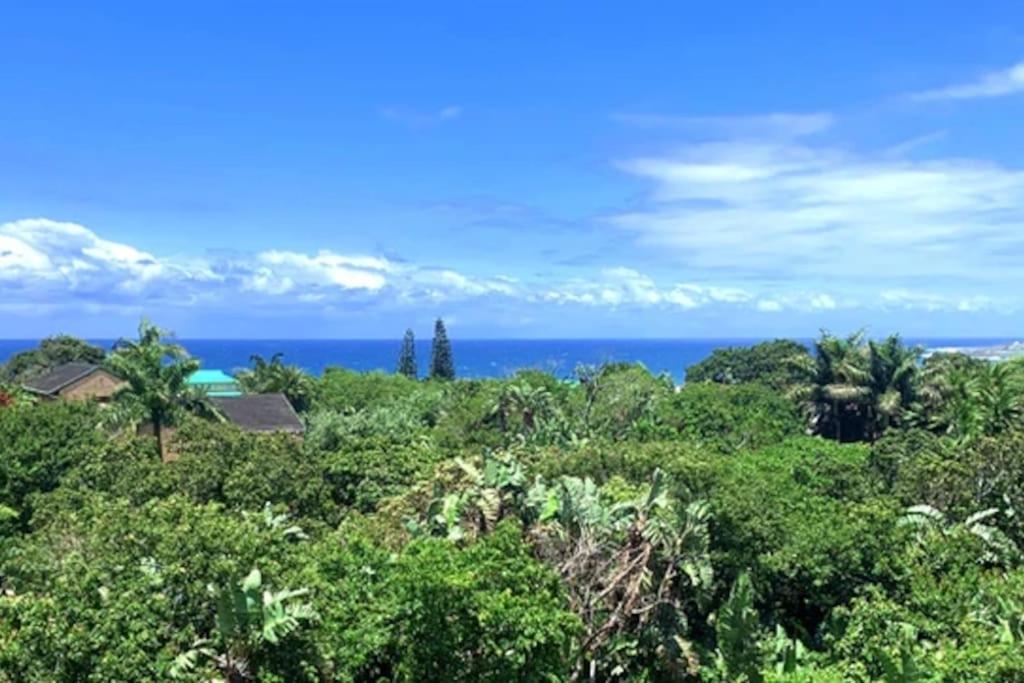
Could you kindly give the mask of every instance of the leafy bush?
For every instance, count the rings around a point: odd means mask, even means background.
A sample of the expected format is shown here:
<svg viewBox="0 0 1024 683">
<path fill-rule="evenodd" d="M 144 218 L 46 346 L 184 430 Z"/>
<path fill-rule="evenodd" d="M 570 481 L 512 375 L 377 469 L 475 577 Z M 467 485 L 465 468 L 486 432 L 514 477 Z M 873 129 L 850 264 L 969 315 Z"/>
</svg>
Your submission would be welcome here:
<svg viewBox="0 0 1024 683">
<path fill-rule="evenodd" d="M 705 383 L 685 385 L 680 391 L 660 401 L 657 412 L 659 421 L 673 428 L 701 446 L 723 451 L 754 450 L 779 443 L 787 438 L 804 433 L 804 423 L 795 405 L 775 391 L 759 384 L 728 386 Z"/>
<path fill-rule="evenodd" d="M 756 382 L 764 384 L 778 390 L 806 380 L 806 375 L 801 369 L 801 361 L 809 358 L 809 349 L 798 342 L 780 339 L 747 347 L 734 347 L 715 349 L 709 357 L 685 369 L 687 383 L 713 382 L 723 384 L 734 384 Z"/>
<path fill-rule="evenodd" d="M 329 367 L 324 372 L 318 383 L 314 407 L 336 412 L 353 412 L 386 404 L 401 397 L 407 396 L 419 390 L 419 386 L 416 381 L 402 375 L 378 372 L 360 373 L 337 367 Z"/>
<path fill-rule="evenodd" d="M 8 381 L 19 382 L 47 371 L 61 364 L 72 362 L 102 363 L 106 355 L 102 349 L 80 339 L 67 335 L 58 335 L 43 339 L 37 348 L 15 354 L 4 365 L 0 366 L 0 378 Z"/>
<path fill-rule="evenodd" d="M 100 421 L 97 407 L 87 404 L 71 404 L 59 402 L 47 402 L 36 405 L 20 406 L 0 410 L 0 504 L 20 512 L 22 521 L 27 523 L 31 516 L 30 496 L 55 489 L 65 473 L 77 464 L 104 449 L 104 434 L 97 428 Z"/>
<path fill-rule="evenodd" d="M 783 624 L 801 634 L 812 634 L 831 609 L 850 600 L 865 585 L 893 581 L 893 571 L 886 563 L 892 547 L 900 538 L 897 522 L 901 511 L 895 501 L 874 495 L 875 484 L 867 464 L 867 448 L 841 445 L 806 436 L 757 453 L 743 454 L 720 461 L 720 472 L 710 498 L 713 511 L 713 549 L 724 576 L 734 576 L 749 567 L 767 605 L 776 611 Z"/>
<path fill-rule="evenodd" d="M 86 500 L 80 508 L 67 511 L 21 542 L 18 554 L 2 568 L 16 597 L 0 600 L 0 680 L 39 681 L 164 680 L 175 656 L 189 647 L 197 635 L 197 626 L 210 613 L 207 583 L 225 585 L 259 565 L 270 576 L 280 575 L 282 565 L 294 561 L 297 543 L 279 530 L 265 525 L 260 516 L 244 517 L 228 514 L 219 504 L 197 505 L 177 496 L 137 506 L 98 494 Z M 269 674 L 275 670 L 294 671 L 290 659 L 301 654 L 281 652 L 260 664 Z"/>
<path fill-rule="evenodd" d="M 463 551 L 440 539 L 414 542 L 400 558 L 396 569 L 395 586 L 398 609 L 395 639 L 396 675 L 400 680 L 493 681 L 543 681 L 560 677 L 567 670 L 573 637 L 580 629 L 578 620 L 567 610 L 564 594 L 556 575 L 532 558 L 517 526 L 509 522 Z"/>
<path fill-rule="evenodd" d="M 322 464 L 318 459 L 308 457 L 301 441 L 288 434 L 254 434 L 246 433 L 231 425 L 192 421 L 181 428 L 174 439 L 180 458 L 166 465 L 173 477 L 175 489 L 200 503 L 217 502 L 236 510 L 260 509 L 265 502 L 285 504 L 295 515 L 327 521 L 335 521 L 337 514 L 328 485 L 323 479 Z"/>
</svg>

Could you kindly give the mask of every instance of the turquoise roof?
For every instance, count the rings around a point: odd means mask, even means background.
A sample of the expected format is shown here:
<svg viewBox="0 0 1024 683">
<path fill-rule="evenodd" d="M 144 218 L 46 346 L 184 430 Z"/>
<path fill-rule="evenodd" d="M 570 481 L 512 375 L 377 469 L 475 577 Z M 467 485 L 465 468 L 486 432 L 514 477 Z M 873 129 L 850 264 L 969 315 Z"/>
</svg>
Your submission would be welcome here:
<svg viewBox="0 0 1024 683">
<path fill-rule="evenodd" d="M 212 369 L 201 369 L 191 374 L 186 382 L 191 385 L 231 384 L 233 385 L 237 383 L 235 378 L 220 370 Z"/>
</svg>

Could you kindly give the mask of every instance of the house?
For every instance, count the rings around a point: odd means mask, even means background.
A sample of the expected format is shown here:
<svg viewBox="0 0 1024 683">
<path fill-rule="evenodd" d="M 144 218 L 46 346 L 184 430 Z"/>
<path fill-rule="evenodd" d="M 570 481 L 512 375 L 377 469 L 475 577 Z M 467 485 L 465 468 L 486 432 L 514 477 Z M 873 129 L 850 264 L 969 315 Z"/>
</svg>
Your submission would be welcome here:
<svg viewBox="0 0 1024 683">
<path fill-rule="evenodd" d="M 203 369 L 195 371 L 187 378 L 187 385 L 203 390 L 208 397 L 238 397 L 242 395 L 241 387 L 235 378 L 221 370 L 213 369 Z"/>
<path fill-rule="evenodd" d="M 226 420 L 249 432 L 282 432 L 302 435 L 305 430 L 303 423 L 284 394 L 274 393 L 272 394 L 255 394 L 230 397 L 226 396 L 211 396 L 210 401 Z"/>
<path fill-rule="evenodd" d="M 71 362 L 57 366 L 42 374 L 25 381 L 22 386 L 27 391 L 50 400 L 95 400 L 106 403 L 127 383 L 98 365 L 82 362 Z"/>
</svg>

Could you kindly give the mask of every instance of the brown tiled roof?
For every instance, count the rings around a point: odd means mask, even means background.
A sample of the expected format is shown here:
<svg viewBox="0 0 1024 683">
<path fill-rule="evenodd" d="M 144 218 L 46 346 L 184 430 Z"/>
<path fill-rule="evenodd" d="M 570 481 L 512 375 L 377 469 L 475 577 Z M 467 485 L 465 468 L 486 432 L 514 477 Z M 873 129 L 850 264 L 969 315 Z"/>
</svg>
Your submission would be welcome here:
<svg viewBox="0 0 1024 683">
<path fill-rule="evenodd" d="M 304 433 L 304 425 L 286 397 L 281 393 L 273 394 L 257 394 L 234 397 L 211 397 L 209 400 L 226 419 L 246 431 L 259 432 L 268 432 L 277 431 L 295 433 Z"/>
<path fill-rule="evenodd" d="M 22 384 L 25 389 L 32 392 L 48 396 L 56 396 L 62 389 L 102 368 L 97 365 L 83 362 L 70 362 L 55 367 L 39 376 L 31 378 Z"/>
</svg>

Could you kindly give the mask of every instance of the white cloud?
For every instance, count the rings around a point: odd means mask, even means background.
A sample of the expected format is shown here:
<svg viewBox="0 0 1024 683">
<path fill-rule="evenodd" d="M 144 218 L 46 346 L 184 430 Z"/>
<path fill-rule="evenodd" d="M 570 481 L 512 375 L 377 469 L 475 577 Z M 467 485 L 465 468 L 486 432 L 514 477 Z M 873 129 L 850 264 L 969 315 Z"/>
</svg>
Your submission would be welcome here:
<svg viewBox="0 0 1024 683">
<path fill-rule="evenodd" d="M 667 155 L 626 159 L 618 167 L 652 183 L 648 200 L 637 209 L 609 216 L 612 225 L 635 234 L 640 244 L 674 256 L 679 263 L 704 279 L 725 274 L 762 286 L 788 280 L 845 288 L 920 278 L 941 282 L 972 281 L 975 288 L 1022 278 L 1016 259 L 1005 258 L 1008 253 L 1024 251 L 1024 171 L 978 160 L 962 159 L 912 160 L 854 154 L 837 149 L 786 142 L 697 143 Z M 829 308 L 822 298 L 818 308 Z"/>
<path fill-rule="evenodd" d="M 827 294 L 815 294 L 810 299 L 810 307 L 817 309 L 829 310 L 837 308 L 837 304 L 834 298 Z"/>
<path fill-rule="evenodd" d="M 706 307 L 727 307 L 733 310 L 772 312 L 787 310 L 817 313 L 866 305 L 881 309 L 943 311 L 1009 310 L 1014 302 L 964 290 L 953 295 L 901 287 L 884 287 L 872 294 L 862 292 L 862 301 L 822 289 L 809 291 L 751 280 L 743 286 L 697 277 L 683 281 L 656 277 L 627 266 L 602 268 L 589 277 L 560 278 L 552 275 L 527 282 L 503 275 L 473 275 L 451 268 L 420 266 L 366 254 L 344 254 L 326 248 L 312 253 L 272 249 L 254 254 L 237 254 L 229 259 L 180 258 L 157 256 L 127 244 L 106 240 L 84 226 L 41 219 L 33 219 L 0 224 L 0 310 L 22 314 L 71 305 L 81 310 L 136 312 L 162 307 L 238 306 L 276 308 L 293 306 L 342 311 L 349 305 L 420 305 L 490 298 L 501 304 L 511 301 L 568 306 L 602 307 L 613 310 L 659 308 L 668 311 L 685 311 Z M 700 247 L 713 255 L 717 247 L 711 242 Z M 743 254 L 743 246 L 731 243 L 732 252 Z M 877 270 L 869 279 L 877 285 Z"/>
<path fill-rule="evenodd" d="M 0 278 L 9 280 L 61 282 L 67 289 L 85 291 L 111 289 L 131 293 L 141 292 L 148 285 L 158 280 L 205 279 L 210 274 L 201 269 L 193 271 L 161 262 L 152 255 L 128 245 L 103 239 L 90 230 L 78 224 L 39 218 L 14 221 L 0 225 Z"/>
<path fill-rule="evenodd" d="M 11 235 L 0 234 L 0 278 L 12 279 L 28 276 L 53 277 L 55 273 L 53 266 L 46 254 L 24 241 Z"/>
<path fill-rule="evenodd" d="M 303 283 L 317 286 L 336 287 L 346 290 L 361 290 L 378 291 L 387 284 L 386 274 L 393 269 L 386 259 L 363 256 L 346 256 L 323 249 L 313 256 L 295 252 L 271 250 L 260 253 L 257 259 L 267 267 L 257 270 L 257 277 L 250 281 L 253 289 L 271 292 L 276 289 L 285 292 L 290 290 L 295 283 Z"/>
<path fill-rule="evenodd" d="M 691 283 L 674 283 L 661 285 L 651 277 L 631 268 L 621 266 L 603 269 L 595 280 L 574 279 L 564 282 L 537 295 L 532 295 L 532 300 L 537 300 L 593 306 L 605 305 L 613 307 L 624 306 L 648 307 L 657 305 L 690 309 L 715 303 L 737 304 L 746 303 L 753 298 L 751 294 L 739 288 Z"/>
<path fill-rule="evenodd" d="M 921 100 L 942 100 L 983 98 L 1004 96 L 1024 92 L 1024 62 L 1020 62 L 1007 69 L 988 73 L 971 82 L 931 90 L 911 95 L 912 99 Z"/>
</svg>

